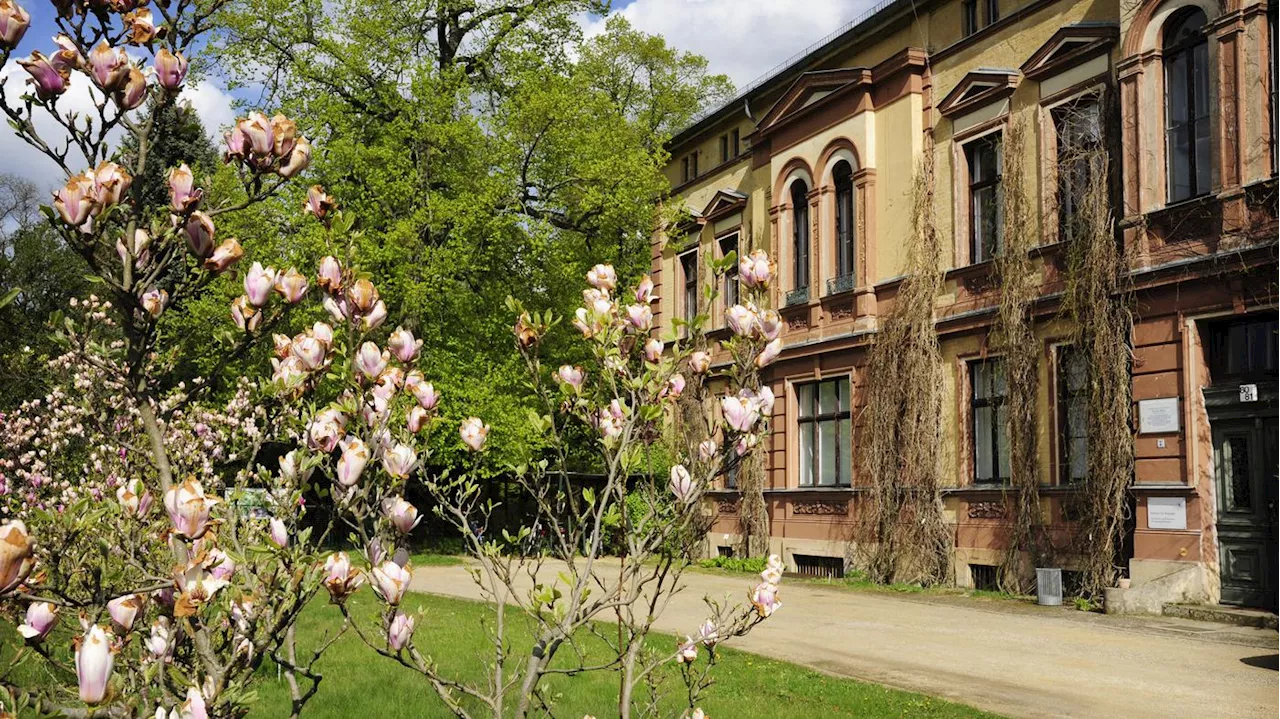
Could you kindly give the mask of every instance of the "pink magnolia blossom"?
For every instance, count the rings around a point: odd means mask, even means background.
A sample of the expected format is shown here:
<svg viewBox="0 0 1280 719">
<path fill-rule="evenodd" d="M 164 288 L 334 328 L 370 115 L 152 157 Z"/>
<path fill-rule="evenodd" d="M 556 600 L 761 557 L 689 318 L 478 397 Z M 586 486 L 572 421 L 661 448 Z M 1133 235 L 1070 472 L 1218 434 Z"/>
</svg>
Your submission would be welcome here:
<svg viewBox="0 0 1280 719">
<path fill-rule="evenodd" d="M 30 14 L 13 0 L 0 0 L 0 47 L 11 50 L 17 47 L 30 24 Z"/>
<path fill-rule="evenodd" d="M 401 479 L 407 478 L 417 460 L 417 453 L 411 446 L 403 444 L 397 444 L 388 451 L 382 453 L 382 465 L 386 472 L 393 477 Z"/>
<path fill-rule="evenodd" d="M 195 178 L 193 173 L 185 162 L 171 169 L 168 176 L 168 183 L 170 198 L 170 209 L 177 214 L 183 214 L 196 208 L 202 199 L 203 191 L 194 187 Z"/>
<path fill-rule="evenodd" d="M 127 245 L 122 235 L 117 241 L 116 250 L 122 264 L 129 261 L 131 255 L 135 268 L 141 269 L 149 263 L 149 248 L 152 242 L 150 234 L 141 227 L 134 231 L 133 242 Z"/>
<path fill-rule="evenodd" d="M 195 211 L 190 216 L 184 226 L 184 231 L 189 249 L 193 255 L 202 260 L 208 258 L 213 254 L 215 227 L 211 217 L 200 211 Z"/>
<path fill-rule="evenodd" d="M 314 371 L 323 367 L 326 359 L 326 344 L 313 336 L 301 335 L 290 342 L 289 349 L 291 355 L 298 358 L 308 371 Z"/>
<path fill-rule="evenodd" d="M 388 628 L 388 644 L 393 651 L 399 651 L 407 645 L 412 636 L 414 629 L 414 619 L 400 611 L 397 611 Z"/>
<path fill-rule="evenodd" d="M 38 51 L 33 51 L 30 58 L 16 61 L 31 76 L 27 81 L 34 86 L 38 98 L 43 101 L 47 101 L 64 93 L 69 85 L 70 72 L 66 69 L 56 67 L 51 60 Z"/>
<path fill-rule="evenodd" d="M 698 640 L 709 647 L 713 647 L 719 642 L 718 628 L 714 620 L 707 618 L 698 630 Z"/>
<path fill-rule="evenodd" d="M 322 342 L 327 346 L 331 346 L 334 338 L 332 327 L 325 323 L 317 321 L 311 328 L 311 336 Z"/>
<path fill-rule="evenodd" d="M 740 259 L 738 276 L 741 282 L 748 288 L 767 287 L 771 279 L 773 269 L 767 253 L 762 249 L 758 249 Z"/>
<path fill-rule="evenodd" d="M 728 309 L 725 314 L 727 323 L 733 332 L 739 336 L 751 336 L 757 327 L 758 317 L 756 312 L 744 305 L 738 304 Z"/>
<path fill-rule="evenodd" d="M 167 661 L 171 654 L 175 641 L 174 631 L 167 616 L 159 616 L 152 625 L 150 635 L 144 642 L 144 646 L 148 653 L 150 659 L 157 661 Z"/>
<path fill-rule="evenodd" d="M 682 464 L 677 464 L 672 467 L 670 473 L 670 488 L 676 499 L 682 502 L 687 502 L 691 496 L 694 488 L 692 478 L 688 470 Z"/>
<path fill-rule="evenodd" d="M 698 455 L 701 460 L 708 461 L 716 456 L 719 450 L 718 443 L 713 439 L 708 438 L 699 443 L 698 450 Z"/>
<path fill-rule="evenodd" d="M 417 355 L 423 344 L 423 340 L 416 339 L 411 331 L 398 326 L 391 334 L 388 340 L 388 346 L 393 355 L 400 361 L 406 363 L 411 362 Z"/>
<path fill-rule="evenodd" d="M 661 358 L 664 347 L 662 341 L 656 338 L 651 338 L 644 344 L 644 356 L 648 362 L 657 363 Z"/>
<path fill-rule="evenodd" d="M 416 434 L 425 426 L 430 415 L 429 411 L 419 405 L 415 405 L 408 410 L 406 418 L 406 424 L 409 431 Z"/>
<path fill-rule="evenodd" d="M 759 418 L 759 407 L 753 399 L 745 400 L 736 396 L 721 398 L 721 409 L 725 420 L 731 429 L 742 433 L 750 432 L 755 425 Z"/>
<path fill-rule="evenodd" d="M 777 339 L 781 332 L 783 324 L 780 314 L 775 310 L 770 309 L 762 311 L 759 315 L 758 328 L 765 339 L 771 341 Z"/>
<path fill-rule="evenodd" d="M 677 646 L 676 661 L 681 664 L 692 663 L 697 660 L 697 643 L 691 637 L 686 636 L 685 641 Z"/>
<path fill-rule="evenodd" d="M 421 374 L 415 371 L 407 374 L 404 385 L 415 397 L 421 407 L 428 411 L 432 411 L 437 406 L 441 396 L 432 383 L 423 381 Z"/>
<path fill-rule="evenodd" d="M 322 304 L 323 308 L 328 312 L 335 322 L 346 322 L 350 317 L 349 307 L 344 299 L 335 299 L 335 297 L 329 295 L 324 297 Z"/>
<path fill-rule="evenodd" d="M 460 428 L 460 436 L 465 445 L 473 452 L 480 452 L 484 447 L 490 427 L 475 417 L 470 417 L 462 421 Z"/>
<path fill-rule="evenodd" d="M 305 296 L 308 290 L 308 279 L 295 268 L 291 268 L 276 277 L 275 284 L 276 291 L 283 297 L 284 301 L 290 304 L 296 304 Z"/>
<path fill-rule="evenodd" d="M 181 53 L 172 53 L 167 48 L 163 48 L 155 54 L 154 63 L 157 81 L 160 86 L 168 90 L 175 90 L 181 87 L 187 73 L 188 63 Z"/>
<path fill-rule="evenodd" d="M 616 287 L 617 281 L 616 273 L 613 267 L 607 264 L 596 264 L 587 274 L 587 281 L 593 287 L 604 292 L 612 291 Z"/>
<path fill-rule="evenodd" d="M 230 309 L 232 318 L 237 327 L 243 331 L 251 333 L 256 331 L 262 320 L 262 313 L 250 303 L 248 297 L 242 295 L 232 301 Z"/>
<path fill-rule="evenodd" d="M 137 594 L 128 594 L 108 601 L 107 608 L 113 627 L 118 634 L 126 634 L 131 630 L 136 619 L 143 607 L 145 596 Z"/>
<path fill-rule="evenodd" d="M 336 202 L 332 196 L 328 195 L 320 185 L 312 185 L 308 190 L 307 198 L 304 202 L 304 212 L 313 215 L 317 220 L 324 221 L 330 212 L 336 208 Z M 324 259 L 331 260 L 331 256 Z"/>
<path fill-rule="evenodd" d="M 132 177 L 124 168 L 113 162 L 103 162 L 93 171 L 95 187 L 94 197 L 99 209 L 104 209 L 120 202 L 132 184 Z"/>
<path fill-rule="evenodd" d="M 364 581 L 363 575 L 351 565 L 348 555 L 344 552 L 338 552 L 327 557 L 324 567 L 325 575 L 324 584 L 330 593 L 333 600 L 340 602 L 355 591 Z"/>
<path fill-rule="evenodd" d="M 208 529 L 212 507 L 219 503 L 219 499 L 206 496 L 200 482 L 190 477 L 182 484 L 172 487 L 164 495 L 164 506 L 177 533 L 189 539 L 197 539 L 203 536 Z"/>
<path fill-rule="evenodd" d="M 242 134 L 250 152 L 260 157 L 264 157 L 272 154 L 275 146 L 273 125 L 265 115 L 259 112 L 253 112 L 247 117 L 239 121 L 236 126 Z"/>
<path fill-rule="evenodd" d="M 139 300 L 142 309 L 154 318 L 158 318 L 162 314 L 168 303 L 169 296 L 166 290 L 154 288 L 151 288 L 144 293 Z"/>
<path fill-rule="evenodd" d="M 110 635 L 96 624 L 89 627 L 82 637 L 78 640 L 75 652 L 75 663 L 80 701 L 95 706 L 105 698 L 114 662 L 114 653 Z"/>
<path fill-rule="evenodd" d="M 407 566 L 402 567 L 389 559 L 371 570 L 372 585 L 375 592 L 388 604 L 392 606 L 398 606 L 408 586 L 412 575 L 411 569 Z"/>
<path fill-rule="evenodd" d="M 308 446 L 312 449 L 328 454 L 334 450 L 343 434 L 346 424 L 346 417 L 340 412 L 333 408 L 329 408 L 318 413 L 313 417 L 308 429 Z"/>
<path fill-rule="evenodd" d="M 665 391 L 666 396 L 672 398 L 677 398 L 681 396 L 686 386 L 686 381 L 682 374 L 676 373 L 670 376 Z"/>
<path fill-rule="evenodd" d="M 234 238 L 229 238 L 221 243 L 213 252 L 211 256 L 204 261 L 203 266 L 206 270 L 217 273 L 223 272 L 239 261 L 243 255 L 243 249 L 238 241 Z"/>
<path fill-rule="evenodd" d="M 188 687 L 186 694 L 186 701 L 169 714 L 169 719 L 209 719 L 206 700 L 198 687 Z"/>
<path fill-rule="evenodd" d="M 130 65 L 127 55 L 123 49 L 112 49 L 104 38 L 90 53 L 87 58 L 89 74 L 97 85 L 105 92 L 111 93 L 128 80 L 128 69 Z"/>
<path fill-rule="evenodd" d="M 286 525 L 280 518 L 273 518 L 269 520 L 268 537 L 272 544 L 281 549 L 286 548 L 289 542 L 289 537 Z"/>
<path fill-rule="evenodd" d="M 767 343 L 756 358 L 755 363 L 758 368 L 764 368 L 775 360 L 780 353 L 783 347 L 783 340 L 779 337 Z"/>
<path fill-rule="evenodd" d="M 159 29 L 155 26 L 153 16 L 150 10 L 145 8 L 139 8 L 125 14 L 122 19 L 129 32 L 128 41 L 135 45 L 145 45 L 156 39 L 160 34 Z"/>
<path fill-rule="evenodd" d="M 26 579 L 34 564 L 33 549 L 24 521 L 15 519 L 0 525 L 0 595 L 6 594 Z"/>
<path fill-rule="evenodd" d="M 385 304 L 382 300 L 378 300 L 367 314 L 362 317 L 362 327 L 366 332 L 375 329 L 383 323 L 388 315 L 388 311 Z"/>
<path fill-rule="evenodd" d="M 581 367 L 570 365 L 563 365 L 558 368 L 557 377 L 561 383 L 573 389 L 574 392 L 580 391 L 585 379 L 585 373 Z"/>
<path fill-rule="evenodd" d="M 259 262 L 255 262 L 246 275 L 243 281 L 244 290 L 250 304 L 258 308 L 262 308 L 268 303 L 271 291 L 276 281 L 277 271 L 273 268 L 264 268 Z"/>
<path fill-rule="evenodd" d="M 304 137 L 300 137 L 277 172 L 283 178 L 292 178 L 308 167 L 311 161 L 312 151 L 310 142 Z"/>
<path fill-rule="evenodd" d="M 342 269 L 337 259 L 331 256 L 327 256 L 322 258 L 318 266 L 317 273 L 317 283 L 324 291 L 333 293 L 342 290 Z"/>
<path fill-rule="evenodd" d="M 387 367 L 390 357 L 389 351 L 381 350 L 372 342 L 364 342 L 358 351 L 355 360 L 356 368 L 369 380 L 376 380 Z"/>
<path fill-rule="evenodd" d="M 63 221 L 69 225 L 76 227 L 83 225 L 89 218 L 91 213 L 94 209 L 95 198 L 95 184 L 92 172 L 87 171 L 71 177 L 65 185 L 54 193 L 54 206 Z"/>
<path fill-rule="evenodd" d="M 117 499 L 126 515 L 137 517 L 144 516 L 148 511 L 152 502 L 152 496 L 140 479 L 135 478 L 122 484 L 117 490 Z"/>
<path fill-rule="evenodd" d="M 783 606 L 778 598 L 778 588 L 776 584 L 766 582 L 762 582 L 753 589 L 749 596 L 750 601 L 755 608 L 759 617 L 767 618 Z"/>
<path fill-rule="evenodd" d="M 135 109 L 141 105 L 146 98 L 148 88 L 147 79 L 143 72 L 137 67 L 131 64 L 129 65 L 126 82 L 118 89 L 114 95 L 116 101 L 124 111 L 129 111 Z"/>
<path fill-rule="evenodd" d="M 54 628 L 59 621 L 57 607 L 49 602 L 32 602 L 27 609 L 24 623 L 18 626 L 17 631 L 28 641 L 37 642 L 43 640 Z"/>
<path fill-rule="evenodd" d="M 693 374 L 700 375 L 709 371 L 711 363 L 711 355 L 707 352 L 699 350 L 690 354 L 688 361 L 688 365 Z"/>
<path fill-rule="evenodd" d="M 649 304 L 658 300 L 658 297 L 653 294 L 655 284 L 649 275 L 645 274 L 641 278 L 636 287 L 634 293 L 635 302 L 642 304 Z"/>
<path fill-rule="evenodd" d="M 366 279 L 357 279 L 346 291 L 346 299 L 355 309 L 358 313 L 363 314 L 370 312 L 379 301 L 379 294 L 374 284 Z"/>
<path fill-rule="evenodd" d="M 353 435 L 348 435 L 339 443 L 342 449 L 342 453 L 337 463 L 336 478 L 340 485 L 348 488 L 354 486 L 358 481 L 370 458 L 370 452 L 366 443 Z"/>
<path fill-rule="evenodd" d="M 401 497 L 391 497 L 384 501 L 383 511 L 385 515 L 393 526 L 401 533 L 408 534 L 421 520 L 418 510 L 411 504 Z"/>
<path fill-rule="evenodd" d="M 634 304 L 627 307 L 627 321 L 633 329 L 643 332 L 651 329 L 653 322 L 653 314 L 652 310 L 648 304 Z"/>
</svg>

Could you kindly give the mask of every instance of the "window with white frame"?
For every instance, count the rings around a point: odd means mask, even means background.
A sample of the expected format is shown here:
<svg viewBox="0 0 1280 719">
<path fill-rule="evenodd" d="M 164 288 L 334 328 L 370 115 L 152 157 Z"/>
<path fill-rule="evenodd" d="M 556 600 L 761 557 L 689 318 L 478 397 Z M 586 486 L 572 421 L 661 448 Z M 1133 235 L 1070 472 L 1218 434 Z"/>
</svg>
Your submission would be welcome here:
<svg viewBox="0 0 1280 719">
<path fill-rule="evenodd" d="M 724 284 L 722 291 L 725 308 L 735 305 L 739 302 L 739 288 L 738 265 L 735 261 L 726 269 L 723 280 Z M 739 236 L 737 232 L 733 232 L 718 239 L 721 258 L 727 257 L 732 253 L 737 254 L 739 247 Z"/>
<path fill-rule="evenodd" d="M 993 483 L 1006 481 L 1010 476 L 1010 464 L 1008 432 L 1007 387 L 1004 361 L 1000 357 L 968 362 L 970 385 L 971 425 L 971 450 L 973 458 L 974 481 L 978 483 Z"/>
<path fill-rule="evenodd" d="M 683 287 L 683 297 L 682 316 L 687 321 L 692 322 L 698 311 L 698 263 L 697 248 L 679 255 L 679 261 L 682 273 Z"/>
<path fill-rule="evenodd" d="M 1173 203 L 1207 194 L 1210 189 L 1210 97 L 1208 41 L 1204 30 L 1207 20 L 1204 12 L 1198 8 L 1187 8 L 1171 17 L 1163 30 L 1166 119 L 1166 158 L 1168 181 L 1168 202 Z"/>
<path fill-rule="evenodd" d="M 970 262 L 974 264 L 992 259 L 1002 249 L 1003 211 L 1001 180 L 1002 166 L 1002 140 L 1000 132 L 994 132 L 968 142 L 963 146 L 968 168 Z"/>
<path fill-rule="evenodd" d="M 1053 108 L 1051 112 L 1057 143 L 1057 201 L 1059 240 L 1068 241 L 1078 236 L 1083 229 L 1080 222 L 1087 221 L 1082 211 L 1090 191 L 1097 188 L 1100 182 L 1105 189 L 1105 159 L 1102 154 L 1102 124 L 1100 98 L 1095 94 L 1089 94 Z"/>
<path fill-rule="evenodd" d="M 1087 355 L 1076 345 L 1063 345 L 1056 348 L 1059 462 L 1062 483 L 1081 482 L 1087 474 L 1088 456 L 1087 422 L 1088 418 L 1088 370 Z"/>
<path fill-rule="evenodd" d="M 850 395 L 850 383 L 847 376 L 835 379 L 796 385 L 799 455 L 799 484 L 803 487 L 826 486 L 850 486 L 852 474 L 852 449 Z"/>
</svg>

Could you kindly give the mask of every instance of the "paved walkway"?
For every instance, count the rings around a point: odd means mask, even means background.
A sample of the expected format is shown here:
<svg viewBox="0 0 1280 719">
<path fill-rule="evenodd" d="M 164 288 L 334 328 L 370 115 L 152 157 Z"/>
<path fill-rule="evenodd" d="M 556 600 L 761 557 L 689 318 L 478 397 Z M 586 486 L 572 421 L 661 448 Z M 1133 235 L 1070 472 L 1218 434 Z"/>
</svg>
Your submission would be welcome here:
<svg viewBox="0 0 1280 719">
<path fill-rule="evenodd" d="M 731 642 L 730 646 L 828 672 L 943 697 L 1012 717 L 1277 717 L 1277 633 L 1165 618 L 1140 619 L 1108 617 L 1065 609 L 956 598 L 918 598 L 784 581 L 781 593 L 783 608 L 749 635 Z M 661 631 L 690 634 L 705 616 L 702 595 L 744 597 L 752 577 L 687 572 L 685 587 L 656 624 Z M 412 590 L 476 599 L 479 593 L 466 569 L 457 566 L 416 568 Z M 548 580 L 557 570 L 549 566 Z"/>
</svg>

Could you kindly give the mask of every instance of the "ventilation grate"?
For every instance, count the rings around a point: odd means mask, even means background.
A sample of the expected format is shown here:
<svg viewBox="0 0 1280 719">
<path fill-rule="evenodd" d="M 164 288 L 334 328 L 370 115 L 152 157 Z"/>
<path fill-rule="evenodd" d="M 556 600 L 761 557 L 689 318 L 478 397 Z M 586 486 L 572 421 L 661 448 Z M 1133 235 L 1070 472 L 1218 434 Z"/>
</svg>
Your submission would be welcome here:
<svg viewBox="0 0 1280 719">
<path fill-rule="evenodd" d="M 969 564 L 972 577 L 974 589 L 984 591 L 999 591 L 999 580 L 998 567 L 993 565 Z"/>
<path fill-rule="evenodd" d="M 726 545 L 722 545 L 717 547 L 717 552 L 718 556 L 728 558 L 734 558 L 734 547 Z"/>
<path fill-rule="evenodd" d="M 844 578 L 845 573 L 844 558 L 809 555 L 793 554 L 793 558 L 797 568 L 796 572 L 799 576 L 832 579 Z"/>
</svg>

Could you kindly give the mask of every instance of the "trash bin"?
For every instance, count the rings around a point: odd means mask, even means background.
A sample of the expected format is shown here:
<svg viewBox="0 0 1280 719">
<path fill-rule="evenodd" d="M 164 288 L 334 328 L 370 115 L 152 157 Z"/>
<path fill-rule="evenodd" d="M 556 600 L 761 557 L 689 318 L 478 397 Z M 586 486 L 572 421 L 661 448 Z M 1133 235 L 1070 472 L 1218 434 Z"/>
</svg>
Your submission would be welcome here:
<svg viewBox="0 0 1280 719">
<path fill-rule="evenodd" d="M 1037 604 L 1044 606 L 1061 606 L 1063 597 L 1062 582 L 1062 573 L 1060 568 L 1036 568 L 1037 580 Z"/>
</svg>

